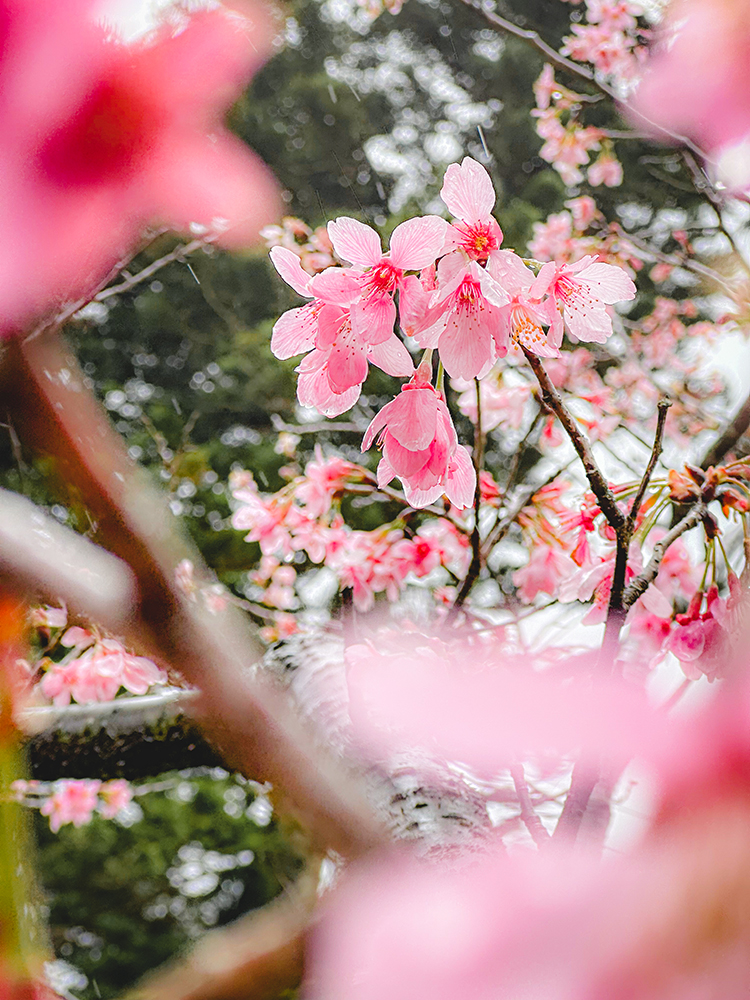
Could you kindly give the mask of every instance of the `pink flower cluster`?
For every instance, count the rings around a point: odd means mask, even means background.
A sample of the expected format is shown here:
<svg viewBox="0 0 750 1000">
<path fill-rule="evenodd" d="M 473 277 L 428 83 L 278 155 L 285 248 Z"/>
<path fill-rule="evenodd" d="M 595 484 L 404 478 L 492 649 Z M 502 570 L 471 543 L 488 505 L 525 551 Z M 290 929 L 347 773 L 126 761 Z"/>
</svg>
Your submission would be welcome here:
<svg viewBox="0 0 750 1000">
<path fill-rule="evenodd" d="M 105 782 L 95 779 L 60 779 L 50 786 L 37 781 L 17 781 L 13 783 L 13 794 L 27 806 L 40 809 L 41 814 L 49 818 L 50 828 L 55 834 L 64 825 L 71 824 L 77 827 L 88 825 L 96 811 L 105 819 L 114 819 L 133 799 L 133 790 L 125 779 L 116 779 Z"/>
<path fill-rule="evenodd" d="M 96 634 L 80 627 L 71 627 L 60 638 L 60 644 L 72 651 L 58 663 L 48 659 L 42 664 L 47 668 L 39 684 L 40 692 L 57 706 L 68 705 L 71 700 L 81 704 L 110 701 L 123 689 L 135 695 L 145 694 L 153 685 L 166 683 L 166 674 L 149 659 L 131 654 L 115 639 L 100 637 Z"/>
<path fill-rule="evenodd" d="M 447 374 L 462 379 L 484 378 L 497 360 L 522 348 L 545 357 L 558 357 L 565 326 L 573 339 L 603 342 L 612 332 L 611 304 L 635 297 L 635 285 L 622 270 L 591 255 L 573 264 L 532 268 L 511 250 L 501 249 L 502 231 L 492 215 L 496 197 L 488 172 L 468 156 L 447 169 L 440 195 L 454 221 L 450 224 L 435 215 L 412 219 L 395 228 L 388 253 L 384 253 L 375 230 L 351 218 L 339 218 L 327 227 L 335 255 L 353 266 L 328 268 L 311 277 L 303 270 L 298 255 L 283 246 L 274 247 L 270 254 L 275 267 L 296 292 L 312 301 L 281 316 L 274 328 L 270 348 L 281 359 L 307 352 L 299 367 L 298 399 L 329 416 L 340 414 L 356 403 L 371 362 L 393 376 L 412 376 L 402 393 L 374 419 L 362 445 L 366 450 L 380 431 L 385 454 L 378 475 L 381 485 L 398 475 L 413 505 L 425 506 L 445 492 L 458 508 L 470 504 L 475 480 L 467 455 L 458 444 L 440 387 L 434 388 L 429 354 L 416 372 L 409 351 L 393 330 L 397 318 L 404 333 L 429 352 L 436 350 Z"/>
<path fill-rule="evenodd" d="M 638 18 L 643 15 L 643 6 L 630 0 L 586 0 L 587 18 L 588 23 L 578 23 L 571 26 L 571 35 L 565 38 L 561 53 L 578 62 L 590 63 L 600 78 L 625 88 L 632 82 L 644 60 L 645 50 L 638 40 L 646 34 L 638 25 Z"/>
<path fill-rule="evenodd" d="M 307 464 L 305 472 L 277 494 L 269 496 L 261 494 L 249 473 L 234 473 L 231 482 L 232 495 L 237 503 L 232 522 L 235 529 L 247 531 L 246 540 L 259 543 L 263 556 L 259 569 L 251 575 L 251 581 L 266 588 L 261 600 L 266 604 L 284 610 L 297 605 L 294 590 L 296 570 L 283 562 L 298 552 L 304 552 L 312 564 L 323 564 L 337 575 L 340 587 L 351 589 L 356 606 L 361 610 L 371 609 L 376 594 L 384 593 L 395 600 L 411 573 L 419 579 L 441 565 L 459 579 L 466 571 L 470 557 L 468 538 L 449 520 L 441 518 L 423 525 L 411 537 L 400 527 L 387 525 L 373 531 L 356 530 L 346 525 L 336 507 L 336 498 L 349 484 L 364 484 L 370 475 L 365 470 L 335 456 L 325 460 L 319 451 L 315 460 Z"/>
<path fill-rule="evenodd" d="M 260 233 L 269 249 L 278 246 L 289 250 L 298 256 L 303 269 L 311 276 L 339 262 L 335 259 L 332 243 L 325 227 L 318 227 L 314 231 L 298 217 L 285 216 L 278 225 L 270 225 L 263 228 Z"/>
<path fill-rule="evenodd" d="M 600 129 L 581 125 L 576 114 L 571 109 L 580 107 L 580 95 L 560 85 L 555 79 L 554 70 L 550 64 L 545 64 L 542 73 L 535 83 L 534 90 L 537 106 L 531 113 L 536 120 L 536 129 L 539 136 L 545 140 L 539 155 L 556 169 L 567 186 L 576 185 L 585 180 L 581 167 L 588 166 L 592 151 L 600 151 L 596 160 L 587 167 L 586 178 L 591 186 L 618 187 L 623 181 L 622 167 L 615 155 L 612 143 Z M 584 27 L 576 24 L 575 28 Z"/>
</svg>

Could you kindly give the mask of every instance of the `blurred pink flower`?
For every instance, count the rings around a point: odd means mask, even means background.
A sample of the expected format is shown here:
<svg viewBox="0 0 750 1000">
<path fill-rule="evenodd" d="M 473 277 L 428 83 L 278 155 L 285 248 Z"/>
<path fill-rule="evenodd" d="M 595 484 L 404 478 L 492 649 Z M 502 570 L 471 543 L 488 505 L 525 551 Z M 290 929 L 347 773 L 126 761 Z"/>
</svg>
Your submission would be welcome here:
<svg viewBox="0 0 750 1000">
<path fill-rule="evenodd" d="M 101 785 L 99 792 L 102 801 L 99 806 L 99 812 L 106 819 L 112 819 L 132 801 L 133 793 L 129 782 L 123 779 L 114 779 L 106 782 Z"/>
<path fill-rule="evenodd" d="M 635 121 L 638 126 L 649 125 L 663 138 L 662 129 L 688 136 L 710 152 L 738 143 L 750 134 L 750 97 L 747 86 L 748 54 L 750 50 L 750 23 L 746 4 L 737 0 L 678 0 L 671 4 L 660 27 L 659 44 L 652 49 L 641 81 L 631 103 L 635 111 Z"/>
<path fill-rule="evenodd" d="M 247 16 L 219 7 L 182 14 L 142 40 L 126 45 L 107 36 L 94 22 L 91 1 L 49 5 L 38 0 L 4 0 L 0 6 L 4 47 L 0 59 L 0 123 L 2 127 L 0 225 L 9 236 L 0 274 L 3 329 L 6 334 L 62 301 L 85 296 L 135 244 L 147 224 L 165 224 L 184 230 L 195 224 L 220 234 L 225 244 L 251 243 L 276 209 L 275 183 L 256 157 L 222 125 L 223 113 L 270 51 L 274 25 L 260 7 L 246 7 Z"/>
<path fill-rule="evenodd" d="M 63 779 L 55 783 L 55 789 L 51 796 L 43 803 L 40 810 L 42 814 L 49 817 L 50 827 L 53 832 L 57 832 L 61 826 L 70 823 L 77 827 L 85 825 L 91 821 L 98 802 L 97 796 L 101 785 L 100 780 L 86 779 Z"/>
</svg>

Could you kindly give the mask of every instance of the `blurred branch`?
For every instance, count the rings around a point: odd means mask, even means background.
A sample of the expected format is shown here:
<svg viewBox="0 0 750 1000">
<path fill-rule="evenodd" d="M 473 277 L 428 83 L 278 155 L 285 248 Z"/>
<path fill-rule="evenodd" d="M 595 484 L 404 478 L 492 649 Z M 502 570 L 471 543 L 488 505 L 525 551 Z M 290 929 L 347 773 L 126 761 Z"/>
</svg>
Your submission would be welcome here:
<svg viewBox="0 0 750 1000">
<path fill-rule="evenodd" d="M 260 1000 L 276 1000 L 284 991 L 298 986 L 303 970 L 304 942 L 311 910 L 316 900 L 318 864 L 311 861 L 310 866 L 281 898 L 237 920 L 227 927 L 210 931 L 187 953 L 148 976 L 137 986 L 125 994 L 122 1000 L 245 1000 L 250 997 Z"/>
<path fill-rule="evenodd" d="M 705 469 L 719 464 L 722 460 L 737 444 L 750 427 L 750 393 L 742 404 L 734 417 L 716 441 L 707 449 L 698 463 L 701 468 Z"/>
<path fill-rule="evenodd" d="M 533 807 L 525 777 L 522 763 L 516 763 L 510 767 L 510 774 L 514 784 L 520 807 L 520 815 L 537 847 L 541 849 L 549 843 L 550 837 Z"/>
<path fill-rule="evenodd" d="M 294 812 L 320 846 L 330 845 L 345 855 L 357 854 L 380 841 L 380 830 L 358 789 L 334 762 L 314 750 L 307 735 L 275 686 L 263 677 L 249 681 L 250 669 L 261 651 L 245 617 L 233 606 L 214 614 L 200 602 L 189 602 L 174 580 L 175 568 L 184 557 L 193 560 L 198 578 L 210 579 L 197 553 L 180 534 L 162 496 L 128 457 L 122 440 L 112 431 L 106 414 L 87 389 L 76 363 L 56 336 L 49 333 L 27 341 L 10 340 L 2 360 L 0 379 L 5 397 L 26 443 L 37 451 L 53 455 L 59 476 L 77 489 L 95 521 L 97 537 L 132 568 L 138 587 L 118 630 L 130 644 L 161 662 L 169 663 L 202 692 L 199 710 L 202 724 L 226 760 L 247 776 L 271 781 L 281 796 L 280 809 Z M 15 539 L 7 539 L 4 552 L 14 552 Z M 48 551 L 47 557 L 53 566 L 56 559 Z"/>
</svg>

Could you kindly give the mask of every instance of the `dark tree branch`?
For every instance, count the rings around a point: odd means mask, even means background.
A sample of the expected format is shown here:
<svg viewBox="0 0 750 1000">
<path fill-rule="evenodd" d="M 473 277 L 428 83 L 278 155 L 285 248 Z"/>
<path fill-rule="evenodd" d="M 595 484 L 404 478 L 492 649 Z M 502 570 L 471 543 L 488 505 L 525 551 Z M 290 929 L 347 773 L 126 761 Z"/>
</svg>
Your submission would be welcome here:
<svg viewBox="0 0 750 1000">
<path fill-rule="evenodd" d="M 631 533 L 635 527 L 635 523 L 655 468 L 661 455 L 663 447 L 663 436 L 668 410 L 671 405 L 671 401 L 668 397 L 658 401 L 657 425 L 651 454 L 647 466 L 637 492 L 633 500 L 626 523 Z"/>
<path fill-rule="evenodd" d="M 655 544 L 651 558 L 645 570 L 629 584 L 623 593 L 622 604 L 625 609 L 629 608 L 646 590 L 651 583 L 656 579 L 663 558 L 670 545 L 686 532 L 701 523 L 707 514 L 707 505 L 700 500 L 682 520 L 677 523 L 662 539 Z"/>
<path fill-rule="evenodd" d="M 482 556 L 480 538 L 479 518 L 481 502 L 481 492 L 480 475 L 482 468 L 484 445 L 484 438 L 482 430 L 481 393 L 479 380 L 475 379 L 477 415 L 476 419 L 474 447 L 472 456 L 476 477 L 474 501 L 474 523 L 471 535 L 471 544 L 472 556 L 469 568 L 456 597 L 452 610 L 455 614 L 462 606 L 469 594 L 480 573 Z"/>
<path fill-rule="evenodd" d="M 602 512 L 607 521 L 615 530 L 619 530 L 625 523 L 625 517 L 618 505 L 616 499 L 596 462 L 590 444 L 579 428 L 574 418 L 565 405 L 557 389 L 552 382 L 538 357 L 524 347 L 524 353 L 540 385 L 543 401 L 555 413 L 572 443 L 584 467 L 585 473 L 592 490 L 596 497 Z"/>
</svg>

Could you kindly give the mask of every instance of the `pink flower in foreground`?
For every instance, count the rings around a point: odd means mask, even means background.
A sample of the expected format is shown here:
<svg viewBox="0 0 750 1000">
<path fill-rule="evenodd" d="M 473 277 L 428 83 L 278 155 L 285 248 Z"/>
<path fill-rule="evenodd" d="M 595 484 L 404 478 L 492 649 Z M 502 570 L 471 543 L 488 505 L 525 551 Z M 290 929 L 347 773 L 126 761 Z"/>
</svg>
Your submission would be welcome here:
<svg viewBox="0 0 750 1000">
<path fill-rule="evenodd" d="M 502 230 L 491 214 L 497 197 L 489 174 L 485 168 L 471 157 L 464 157 L 461 164 L 453 163 L 447 168 L 440 196 L 455 219 L 449 239 L 459 249 L 463 250 L 471 260 L 485 260 L 500 247 L 503 237 Z"/>
<path fill-rule="evenodd" d="M 98 801 L 97 797 L 101 784 L 100 780 L 84 779 L 64 779 L 55 783 L 55 791 L 41 806 L 41 814 L 49 817 L 50 827 L 53 832 L 58 832 L 61 826 L 70 823 L 77 827 L 88 824 L 91 820 Z"/>
<path fill-rule="evenodd" d="M 570 333 L 579 340 L 591 342 L 604 343 L 613 332 L 612 321 L 606 305 L 634 298 L 636 291 L 634 283 L 621 268 L 601 262 L 594 256 L 586 256 L 574 264 L 556 265 L 553 261 L 543 265 L 531 289 L 531 294 L 538 299 L 547 294 L 562 311 L 562 315 L 557 310 L 550 329 L 550 337 L 557 347 L 562 341 L 563 316 Z"/>
<path fill-rule="evenodd" d="M 362 443 L 363 452 L 368 450 L 377 436 L 381 435 L 383 455 L 378 467 L 378 484 L 386 486 L 396 475 L 401 479 L 408 502 L 415 507 L 427 506 L 445 493 L 455 506 L 462 509 L 472 505 L 476 482 L 476 474 L 468 451 L 458 444 L 455 429 L 445 402 L 431 383 L 431 368 L 428 362 L 422 362 L 410 382 L 403 386 L 400 395 L 383 407 L 368 427 Z"/>
<path fill-rule="evenodd" d="M 721 0 L 682 0 L 671 5 L 660 29 L 662 43 L 652 49 L 641 81 L 631 103 L 635 110 L 634 119 L 639 126 L 651 125 L 658 134 L 663 129 L 689 136 L 711 152 L 740 142 L 750 134 L 750 97 L 747 86 L 748 53 L 750 49 L 750 24 L 746 4 Z M 745 162 L 746 184 L 750 179 L 750 173 Z"/>
<path fill-rule="evenodd" d="M 194 223 L 222 234 L 222 241 L 233 244 L 255 240 L 260 225 L 275 213 L 275 185 L 265 167 L 222 125 L 222 115 L 269 53 L 275 29 L 260 7 L 248 8 L 249 18 L 221 8 L 182 13 L 178 22 L 165 22 L 156 32 L 128 46 L 111 39 L 93 22 L 92 3 L 48 4 L 33 0 L 17 4 L 6 0 L 0 6 L 2 28 L 0 123 L 2 127 L 0 223 L 8 238 L 0 274 L 1 322 L 6 333 L 63 300 L 88 294 L 135 243 L 148 223 L 164 223 L 184 230 Z"/>
</svg>

